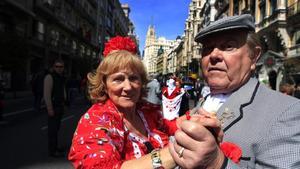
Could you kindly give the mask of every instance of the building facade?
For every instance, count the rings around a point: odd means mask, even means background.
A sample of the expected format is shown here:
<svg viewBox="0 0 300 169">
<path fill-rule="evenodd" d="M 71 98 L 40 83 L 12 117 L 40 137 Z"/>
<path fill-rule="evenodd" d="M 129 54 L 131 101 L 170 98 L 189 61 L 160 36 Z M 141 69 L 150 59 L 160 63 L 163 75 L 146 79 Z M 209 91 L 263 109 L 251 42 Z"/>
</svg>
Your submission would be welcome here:
<svg viewBox="0 0 300 169">
<path fill-rule="evenodd" d="M 1 74 L 6 77 L 6 86 L 7 90 L 24 90 L 30 88 L 30 81 L 33 75 L 51 66 L 51 62 L 56 58 L 62 58 L 65 62 L 66 75 L 85 76 L 85 74 L 93 69 L 93 67 L 99 63 L 105 42 L 111 37 L 116 35 L 120 35 L 124 36 L 128 34 L 130 20 L 125 14 L 119 0 L 4 0 L 0 2 L 0 40 L 2 53 L 0 62 Z"/>
<path fill-rule="evenodd" d="M 200 27 L 203 20 L 203 17 L 201 17 L 201 12 L 204 6 L 205 2 L 202 0 L 191 0 L 189 7 L 188 17 L 185 22 L 184 38 L 183 51 L 182 66 L 184 66 L 180 69 L 186 70 L 186 76 L 192 77 L 194 78 L 198 78 L 201 73 L 199 62 L 201 56 L 199 52 L 201 47 L 200 44 L 196 43 L 194 40 L 194 38 L 198 32 Z"/>
<path fill-rule="evenodd" d="M 300 81 L 299 75 L 300 75 L 300 52 L 299 48 L 300 16 L 300 2 L 297 0 L 254 0 L 256 1 L 248 0 L 227 0 L 223 1 L 217 0 L 207 0 L 201 10 L 200 15 L 203 19 L 200 25 L 200 29 L 208 23 L 223 17 L 248 13 L 255 17 L 256 32 L 259 36 L 263 48 L 263 52 L 261 57 L 257 64 L 257 74 L 261 82 L 265 83 L 275 90 L 278 90 L 279 84 L 283 82 L 294 83 L 299 83 Z"/>
<path fill-rule="evenodd" d="M 150 25 L 147 32 L 144 50 L 143 61 L 144 64 L 147 70 L 149 75 L 156 73 L 157 73 L 158 54 L 158 50 L 161 48 L 162 48 L 164 52 L 169 53 L 172 48 L 174 45 L 174 40 L 168 40 L 164 37 L 158 37 L 157 39 L 156 35 L 155 30 L 153 25 Z"/>
</svg>

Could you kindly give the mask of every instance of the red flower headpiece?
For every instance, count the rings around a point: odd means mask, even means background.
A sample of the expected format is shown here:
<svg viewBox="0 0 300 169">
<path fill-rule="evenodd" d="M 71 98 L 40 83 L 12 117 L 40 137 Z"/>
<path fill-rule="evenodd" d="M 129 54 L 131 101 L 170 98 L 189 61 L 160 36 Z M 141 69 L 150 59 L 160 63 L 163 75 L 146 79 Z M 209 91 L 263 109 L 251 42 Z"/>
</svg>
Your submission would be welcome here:
<svg viewBox="0 0 300 169">
<path fill-rule="evenodd" d="M 105 46 L 103 54 L 105 58 L 111 51 L 118 50 L 126 50 L 134 54 L 138 53 L 137 52 L 137 48 L 135 42 L 129 37 L 125 37 L 118 36 L 111 38 L 106 44 L 105 42 Z"/>
</svg>

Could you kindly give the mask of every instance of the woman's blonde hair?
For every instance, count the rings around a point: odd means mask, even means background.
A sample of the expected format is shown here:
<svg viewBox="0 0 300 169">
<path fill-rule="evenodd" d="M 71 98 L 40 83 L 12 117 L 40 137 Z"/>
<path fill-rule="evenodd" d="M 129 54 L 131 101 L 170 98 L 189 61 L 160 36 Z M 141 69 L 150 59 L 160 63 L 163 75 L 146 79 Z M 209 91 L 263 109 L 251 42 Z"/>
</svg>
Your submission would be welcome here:
<svg viewBox="0 0 300 169">
<path fill-rule="evenodd" d="M 88 90 L 90 99 L 93 103 L 100 102 L 105 102 L 108 98 L 108 96 L 106 90 L 106 80 L 108 76 L 121 70 L 129 70 L 139 74 L 141 78 L 142 82 L 142 87 L 141 94 L 140 98 L 146 96 L 146 85 L 148 81 L 147 77 L 147 73 L 143 64 L 140 58 L 136 55 L 129 52 L 125 50 L 116 50 L 107 55 L 99 65 L 95 72 L 92 72 L 87 75 L 88 81 Z"/>
</svg>

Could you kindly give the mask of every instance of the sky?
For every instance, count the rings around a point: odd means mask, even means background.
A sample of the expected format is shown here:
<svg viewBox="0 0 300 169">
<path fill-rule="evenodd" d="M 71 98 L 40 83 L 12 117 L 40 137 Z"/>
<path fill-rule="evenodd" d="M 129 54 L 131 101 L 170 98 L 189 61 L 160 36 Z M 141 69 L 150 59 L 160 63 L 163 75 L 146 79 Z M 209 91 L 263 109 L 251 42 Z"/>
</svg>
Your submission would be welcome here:
<svg viewBox="0 0 300 169">
<path fill-rule="evenodd" d="M 139 38 L 140 42 L 140 51 L 142 54 L 143 50 L 147 31 L 150 24 L 154 24 L 155 32 L 157 37 L 164 37 L 169 40 L 175 40 L 177 36 L 181 36 L 184 32 L 185 22 L 188 16 L 188 7 L 191 0 L 120 0 L 121 4 L 127 3 L 129 6 L 131 11 L 129 16 L 131 20 L 135 26 L 135 32 Z"/>
</svg>

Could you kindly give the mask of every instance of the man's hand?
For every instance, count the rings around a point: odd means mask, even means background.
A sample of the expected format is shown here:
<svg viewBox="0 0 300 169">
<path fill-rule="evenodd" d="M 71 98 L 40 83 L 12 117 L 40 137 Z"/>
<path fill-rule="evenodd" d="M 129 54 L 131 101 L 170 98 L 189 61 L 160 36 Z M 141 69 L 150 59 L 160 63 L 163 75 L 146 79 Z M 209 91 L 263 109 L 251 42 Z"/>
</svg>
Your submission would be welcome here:
<svg viewBox="0 0 300 169">
<path fill-rule="evenodd" d="M 221 129 L 219 129 L 218 139 L 215 139 L 215 136 L 208 129 L 208 127 L 213 128 L 220 128 L 220 124 L 216 118 L 212 118 L 204 119 L 204 117 L 197 118 L 196 116 L 191 118 L 188 122 L 187 120 L 179 124 L 179 130 L 177 130 L 175 134 L 175 138 L 176 142 L 174 143 L 170 143 L 170 152 L 173 158 L 180 167 L 185 168 L 220 168 L 224 160 L 224 156 L 218 145 L 218 141 L 222 134 Z"/>
<path fill-rule="evenodd" d="M 195 122 L 204 126 L 210 130 L 215 137 L 218 143 L 222 142 L 224 134 L 222 128 L 222 123 L 218 120 L 215 112 L 208 112 L 206 111 L 202 108 L 200 108 L 197 112 L 197 114 L 193 115 L 190 120 Z"/>
</svg>

